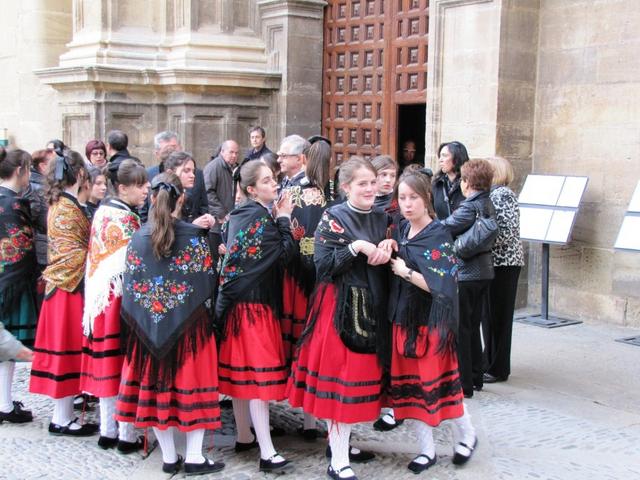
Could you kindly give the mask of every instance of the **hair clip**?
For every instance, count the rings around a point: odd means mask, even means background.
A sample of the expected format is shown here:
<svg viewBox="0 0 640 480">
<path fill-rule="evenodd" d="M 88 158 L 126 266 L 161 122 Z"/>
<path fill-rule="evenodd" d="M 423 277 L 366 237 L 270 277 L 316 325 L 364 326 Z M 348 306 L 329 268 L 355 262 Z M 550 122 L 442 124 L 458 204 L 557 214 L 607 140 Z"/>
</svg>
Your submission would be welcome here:
<svg viewBox="0 0 640 480">
<path fill-rule="evenodd" d="M 70 167 L 66 157 L 58 155 L 56 159 L 54 177 L 54 179 L 58 181 L 63 180 L 65 174 L 69 171 Z"/>
<path fill-rule="evenodd" d="M 173 184 L 164 182 L 161 181 L 151 187 L 152 190 L 164 190 L 168 192 L 169 192 L 170 196 L 174 198 L 178 198 L 180 194 L 177 187 Z"/>
<path fill-rule="evenodd" d="M 312 145 L 317 142 L 319 141 L 323 141 L 327 143 L 330 147 L 332 145 L 331 141 L 327 138 L 323 136 L 319 135 L 313 135 L 306 140 Z"/>
</svg>

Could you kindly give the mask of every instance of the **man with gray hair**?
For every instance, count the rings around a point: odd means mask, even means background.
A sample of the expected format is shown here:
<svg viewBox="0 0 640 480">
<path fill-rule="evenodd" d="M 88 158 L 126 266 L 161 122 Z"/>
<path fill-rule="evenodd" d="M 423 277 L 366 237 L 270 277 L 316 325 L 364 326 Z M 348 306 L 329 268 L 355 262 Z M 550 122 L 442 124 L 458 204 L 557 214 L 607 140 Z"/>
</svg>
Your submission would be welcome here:
<svg viewBox="0 0 640 480">
<path fill-rule="evenodd" d="M 282 188 L 288 188 L 295 185 L 299 185 L 305 176 L 305 170 L 307 161 L 305 153 L 310 146 L 310 142 L 298 135 L 290 135 L 283 139 L 277 153 L 282 175 L 284 176 Z"/>
<path fill-rule="evenodd" d="M 234 140 L 226 140 L 221 147 L 219 155 L 212 159 L 204 168 L 204 179 L 208 201 L 209 213 L 217 220 L 216 224 L 211 230 L 210 240 L 212 253 L 215 257 L 218 253 L 218 247 L 222 240 L 220 234 L 220 227 L 226 216 L 234 207 L 233 170 L 238 162 L 239 146 Z"/>
</svg>

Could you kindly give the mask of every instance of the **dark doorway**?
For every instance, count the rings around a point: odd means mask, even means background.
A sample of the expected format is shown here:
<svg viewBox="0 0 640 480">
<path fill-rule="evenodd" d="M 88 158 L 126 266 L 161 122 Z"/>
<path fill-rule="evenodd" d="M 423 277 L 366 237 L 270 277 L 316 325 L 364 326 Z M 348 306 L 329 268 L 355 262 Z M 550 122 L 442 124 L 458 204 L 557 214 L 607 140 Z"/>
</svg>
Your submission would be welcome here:
<svg viewBox="0 0 640 480">
<path fill-rule="evenodd" d="M 425 126 L 426 106 L 425 102 L 420 104 L 404 104 L 398 105 L 397 115 L 397 124 L 398 126 L 396 138 L 398 139 L 397 148 L 397 159 L 401 169 L 405 167 L 410 163 L 418 163 L 423 165 L 425 156 Z M 415 153 L 412 161 L 406 161 L 404 151 L 405 143 L 411 141 L 415 143 Z M 411 146 L 407 145 L 407 150 L 412 150 Z"/>
</svg>

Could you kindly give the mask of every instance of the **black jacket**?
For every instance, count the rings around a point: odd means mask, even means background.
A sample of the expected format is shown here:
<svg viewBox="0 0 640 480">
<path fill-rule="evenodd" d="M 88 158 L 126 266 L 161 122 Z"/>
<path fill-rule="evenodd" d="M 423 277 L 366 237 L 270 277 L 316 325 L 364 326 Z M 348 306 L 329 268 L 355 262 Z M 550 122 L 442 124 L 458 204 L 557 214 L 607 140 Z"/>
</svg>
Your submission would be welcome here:
<svg viewBox="0 0 640 480">
<path fill-rule="evenodd" d="M 273 153 L 266 145 L 266 143 L 264 143 L 260 150 L 256 151 L 252 148 L 247 151 L 245 156 L 240 165 L 241 166 L 248 161 L 256 159 L 260 159 L 264 155 L 269 153 Z"/>
<path fill-rule="evenodd" d="M 445 219 L 442 222 L 450 231 L 454 238 L 468 230 L 475 222 L 477 209 L 485 216 L 490 216 L 495 218 L 495 210 L 490 198 L 490 191 L 483 191 L 474 194 L 461 203 L 458 209 Z M 465 260 L 458 258 L 459 269 L 458 276 L 459 281 L 488 280 L 493 279 L 494 274 L 491 250 Z"/>
<path fill-rule="evenodd" d="M 118 151 L 117 151 L 110 157 L 109 162 L 121 161 L 130 158 L 132 158 L 130 152 L 126 149 Z"/>
<path fill-rule="evenodd" d="M 465 200 L 460 187 L 460 179 L 458 176 L 452 185 L 446 174 L 441 172 L 434 178 L 432 187 L 434 207 L 438 219 L 442 220 L 450 216 L 460 205 Z"/>
<path fill-rule="evenodd" d="M 29 200 L 34 230 L 34 237 L 37 260 L 39 265 L 47 265 L 47 221 L 48 205 L 44 194 L 46 182 L 46 178 L 38 171 L 32 168 L 31 171 L 30 184 L 23 196 Z"/>
</svg>

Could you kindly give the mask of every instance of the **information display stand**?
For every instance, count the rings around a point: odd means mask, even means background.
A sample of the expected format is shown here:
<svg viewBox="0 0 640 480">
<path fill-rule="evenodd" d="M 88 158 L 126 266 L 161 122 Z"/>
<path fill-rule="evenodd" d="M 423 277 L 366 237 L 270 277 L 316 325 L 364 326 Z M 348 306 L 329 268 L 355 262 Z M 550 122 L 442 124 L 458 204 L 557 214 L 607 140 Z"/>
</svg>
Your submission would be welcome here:
<svg viewBox="0 0 640 480">
<path fill-rule="evenodd" d="M 541 308 L 541 314 L 516 317 L 517 321 L 547 328 L 552 328 L 582 323 L 578 321 L 549 316 L 549 274 L 550 244 L 563 245 L 568 243 L 582 197 L 588 182 L 588 177 L 551 175 L 533 175 L 528 175 L 519 197 L 520 213 L 521 239 L 542 244 Z"/>
<path fill-rule="evenodd" d="M 638 182 L 623 221 L 614 247 L 616 250 L 640 252 L 640 182 Z M 637 346 L 640 346 L 640 336 L 634 336 L 615 340 L 618 342 L 625 343 Z"/>
</svg>

